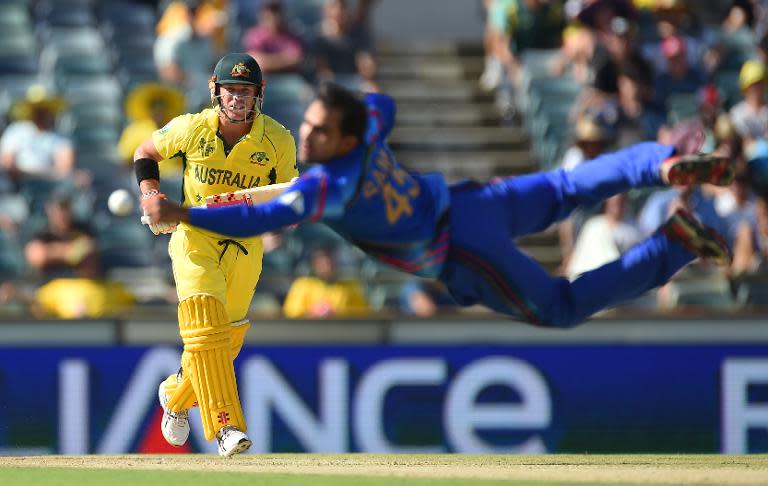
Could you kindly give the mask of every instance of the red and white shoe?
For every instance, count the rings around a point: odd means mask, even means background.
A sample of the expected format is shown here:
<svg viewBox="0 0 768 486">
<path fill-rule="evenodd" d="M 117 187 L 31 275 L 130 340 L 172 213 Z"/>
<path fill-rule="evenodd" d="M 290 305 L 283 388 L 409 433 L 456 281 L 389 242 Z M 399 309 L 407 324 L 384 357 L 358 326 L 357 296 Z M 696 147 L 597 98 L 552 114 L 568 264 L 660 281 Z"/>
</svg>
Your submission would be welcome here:
<svg viewBox="0 0 768 486">
<path fill-rule="evenodd" d="M 669 238 L 678 241 L 688 250 L 703 259 L 722 265 L 727 265 L 731 263 L 732 259 L 731 253 L 725 241 L 721 235 L 712 229 L 705 226 L 696 219 L 688 210 L 678 209 L 659 230 Z"/>
<path fill-rule="evenodd" d="M 726 186 L 731 184 L 735 176 L 735 172 L 728 158 L 711 154 L 688 154 L 690 155 L 673 156 L 663 162 L 660 169 L 662 179 L 665 184 L 675 186 L 682 186 L 708 183 L 720 186 Z"/>
</svg>

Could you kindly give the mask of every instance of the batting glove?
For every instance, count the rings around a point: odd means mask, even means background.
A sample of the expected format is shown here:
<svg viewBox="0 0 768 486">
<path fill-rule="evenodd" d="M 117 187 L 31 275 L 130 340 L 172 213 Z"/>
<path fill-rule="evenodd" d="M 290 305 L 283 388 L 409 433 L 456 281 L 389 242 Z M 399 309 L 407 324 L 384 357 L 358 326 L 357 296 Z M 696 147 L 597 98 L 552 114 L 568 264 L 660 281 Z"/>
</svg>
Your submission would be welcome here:
<svg viewBox="0 0 768 486">
<path fill-rule="evenodd" d="M 145 212 L 141 219 L 142 224 L 148 225 L 153 234 L 155 235 L 172 233 L 177 228 L 177 223 L 150 223 L 148 214 Z M 156 190 L 152 190 L 142 194 L 142 199 L 149 199 L 155 197 L 163 199 L 168 199 L 165 195 Z"/>
</svg>

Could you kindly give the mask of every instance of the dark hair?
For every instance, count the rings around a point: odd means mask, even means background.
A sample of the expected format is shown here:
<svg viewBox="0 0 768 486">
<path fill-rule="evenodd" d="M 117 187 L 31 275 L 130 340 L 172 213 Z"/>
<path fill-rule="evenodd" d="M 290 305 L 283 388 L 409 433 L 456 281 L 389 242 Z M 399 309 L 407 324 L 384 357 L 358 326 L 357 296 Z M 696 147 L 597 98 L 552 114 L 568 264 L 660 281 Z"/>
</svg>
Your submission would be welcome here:
<svg viewBox="0 0 768 486">
<path fill-rule="evenodd" d="M 364 139 L 367 128 L 368 119 L 366 107 L 360 95 L 354 93 L 335 83 L 326 82 L 321 85 L 316 96 L 316 100 L 320 101 L 326 108 L 336 110 L 341 113 L 341 119 L 340 130 L 343 135 L 351 135 L 358 139 L 361 143 Z"/>
<path fill-rule="evenodd" d="M 618 66 L 618 75 L 625 76 L 634 81 L 647 87 L 651 87 L 653 83 L 653 67 L 637 53 L 633 53 L 629 58 Z"/>
</svg>

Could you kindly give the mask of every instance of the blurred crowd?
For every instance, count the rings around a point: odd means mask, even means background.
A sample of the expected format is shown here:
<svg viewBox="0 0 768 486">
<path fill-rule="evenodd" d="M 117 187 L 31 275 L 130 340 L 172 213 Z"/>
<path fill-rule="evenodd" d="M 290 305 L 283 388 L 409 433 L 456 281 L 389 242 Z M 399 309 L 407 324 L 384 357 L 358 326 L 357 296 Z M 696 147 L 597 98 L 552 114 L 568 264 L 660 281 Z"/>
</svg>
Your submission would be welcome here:
<svg viewBox="0 0 768 486">
<path fill-rule="evenodd" d="M 649 140 L 730 156 L 739 174 L 731 187 L 672 188 L 655 191 L 638 191 L 615 197 L 599 207 L 581 209 L 558 228 L 563 260 L 560 272 L 569 279 L 611 260 L 655 230 L 678 207 L 690 208 L 702 221 L 724 235 L 735 252 L 732 268 L 724 269 L 692 267 L 645 304 L 670 308 L 687 303 L 723 308 L 768 304 L 765 263 L 768 255 L 766 216 L 766 186 L 761 182 L 768 146 L 768 99 L 766 95 L 768 51 L 768 2 L 757 0 L 714 1 L 674 0 L 486 0 L 485 69 L 478 82 L 483 89 L 496 92 L 498 107 L 510 117 L 521 116 L 532 135 L 534 150 L 543 168 L 571 169 L 583 163 L 599 164 L 601 153 Z"/>
<path fill-rule="evenodd" d="M 332 80 L 354 89 L 375 91 L 376 65 L 369 23 L 372 0 L 110 0 L 7 0 L 0 3 L 0 304 L 5 312 L 42 317 L 78 318 L 117 315 L 137 304 L 171 304 L 174 299 L 166 236 L 154 237 L 139 224 L 136 203 L 127 216 L 110 213 L 107 206 L 108 196 L 120 188 L 138 194 L 132 170 L 133 152 L 143 140 L 176 116 L 211 106 L 208 82 L 217 60 L 227 52 L 247 52 L 258 60 L 267 82 L 264 111 L 297 134 L 304 110 L 318 81 Z M 279 275 L 263 286 L 270 308 L 280 311 L 287 294 L 285 315 L 315 317 L 364 313 L 368 306 L 362 287 L 342 283 L 332 271 L 322 271 L 323 265 L 300 265 L 298 260 L 319 259 L 316 247 L 324 246 L 328 261 L 335 261 L 336 246 L 345 244 L 332 236 L 305 246 L 300 236 L 269 235 L 273 240 L 296 240 L 285 247 L 277 245 L 271 258 Z M 181 199 L 181 162 L 161 163 L 162 187 L 172 199 Z"/>
<path fill-rule="evenodd" d="M 116 315 L 138 304 L 173 304 L 166 237 L 155 237 L 138 223 L 138 207 L 122 218 L 107 211 L 106 199 L 117 188 L 137 193 L 130 163 L 135 146 L 173 117 L 211 105 L 207 82 L 217 59 L 226 52 L 243 51 L 255 56 L 266 76 L 264 111 L 296 133 L 316 82 L 329 79 L 359 90 L 377 91 L 377 62 L 370 23 L 375 0 L 5 0 L 0 5 L 0 302 L 4 311 L 47 317 L 77 318 Z M 697 144 L 732 157 L 740 175 L 730 188 L 673 189 L 617 196 L 600 207 L 582 209 L 558 228 L 563 258 L 560 273 L 570 278 L 614 258 L 658 226 L 676 207 L 686 206 L 727 237 L 735 252 L 733 267 L 726 270 L 694 266 L 646 305 L 668 307 L 684 303 L 736 306 L 767 303 L 763 274 L 768 254 L 768 207 L 755 182 L 768 158 L 768 20 L 765 0 L 710 1 L 678 0 L 478 0 L 485 12 L 485 63 L 478 87 L 494 94 L 503 120 L 523 122 L 543 170 L 598 162 L 600 153 L 643 140 Z M 266 237 L 264 270 L 253 306 L 291 317 L 359 316 L 387 308 L 415 316 L 429 316 L 454 309 L 444 289 L 381 267 L 321 227 L 310 225 Z M 171 199 L 181 199 L 180 165 L 162 163 L 163 188 Z"/>
</svg>

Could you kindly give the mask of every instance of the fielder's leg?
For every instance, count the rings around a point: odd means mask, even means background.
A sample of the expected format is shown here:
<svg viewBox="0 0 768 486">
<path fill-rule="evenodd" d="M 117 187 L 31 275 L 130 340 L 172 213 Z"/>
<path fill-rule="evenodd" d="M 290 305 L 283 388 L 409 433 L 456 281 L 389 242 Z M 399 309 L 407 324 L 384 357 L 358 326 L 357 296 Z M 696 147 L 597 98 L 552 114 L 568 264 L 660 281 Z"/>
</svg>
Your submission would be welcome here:
<svg viewBox="0 0 768 486">
<path fill-rule="evenodd" d="M 604 155 L 584 163 L 571 171 L 559 170 L 504 179 L 483 187 L 482 192 L 484 201 L 479 202 L 504 215 L 510 235 L 515 236 L 541 231 L 552 224 L 565 218 L 579 205 L 594 205 L 614 195 L 625 192 L 632 188 L 661 186 L 669 184 L 713 183 L 726 186 L 732 179 L 733 171 L 727 159 L 710 155 L 697 155 L 675 156 L 675 147 L 649 142 Z"/>
<path fill-rule="evenodd" d="M 580 323 L 599 310 L 633 298 L 668 281 L 675 273 L 698 256 L 726 261 L 727 249 L 712 231 L 702 226 L 689 215 L 682 217 L 677 213 L 656 234 L 632 248 L 618 259 L 599 268 L 585 273 L 573 282 L 549 275 L 541 266 L 515 246 L 504 231 L 500 231 L 493 213 L 484 210 L 482 219 L 477 216 L 476 194 L 452 192 L 451 223 L 452 232 L 449 258 L 440 277 L 458 303 L 465 305 L 480 303 L 495 311 L 538 325 L 554 327 L 568 327 Z"/>
<path fill-rule="evenodd" d="M 465 248 L 453 245 L 445 271 L 441 277 L 458 303 L 465 305 L 481 304 L 495 311 L 532 324 L 549 327 L 571 327 L 585 320 L 598 311 L 631 299 L 666 282 L 679 270 L 697 257 L 681 245 L 662 234 L 657 234 L 628 251 L 617 260 L 584 274 L 573 282 L 551 276 L 536 262 L 507 240 L 498 240 L 492 252 L 478 248 Z"/>
</svg>

